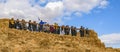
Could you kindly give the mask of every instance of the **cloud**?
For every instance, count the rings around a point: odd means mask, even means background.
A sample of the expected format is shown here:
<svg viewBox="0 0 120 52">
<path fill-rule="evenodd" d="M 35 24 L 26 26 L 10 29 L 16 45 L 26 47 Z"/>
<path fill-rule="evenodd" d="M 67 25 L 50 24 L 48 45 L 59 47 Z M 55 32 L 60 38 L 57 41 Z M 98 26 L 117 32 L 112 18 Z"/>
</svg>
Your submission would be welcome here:
<svg viewBox="0 0 120 52">
<path fill-rule="evenodd" d="M 105 34 L 99 37 L 102 41 L 103 42 L 104 42 L 107 47 L 111 47 L 118 48 L 119 47 L 120 49 L 120 33 L 114 33 L 110 34 Z"/>
<path fill-rule="evenodd" d="M 64 0 L 64 2 L 66 9 L 70 11 L 74 11 L 87 12 L 91 11 L 92 9 L 98 6 L 102 6 L 100 7 L 104 6 L 105 7 L 106 6 L 108 1 L 104 0 Z"/>
<path fill-rule="evenodd" d="M 41 20 L 48 21 L 48 22 L 55 21 L 54 19 L 53 21 L 54 18 L 61 15 L 62 13 L 63 7 L 63 3 L 59 1 L 57 2 L 52 2 L 46 3 L 48 4 L 44 7 L 42 7 L 38 5 L 35 5 L 33 8 L 31 5 L 28 1 L 29 0 L 11 0 L 7 1 L 7 3 L 1 4 L 0 5 L 1 11 L 0 9 L 1 13 L 0 11 L 0 17 L 13 17 L 21 19 L 22 18 L 27 20 L 31 19 L 32 20 L 37 20 L 39 16 Z"/>
<path fill-rule="evenodd" d="M 62 19 L 63 18 L 66 16 L 69 17 L 71 17 L 74 12 L 76 12 L 75 15 L 77 16 L 81 16 L 83 12 L 84 13 L 87 13 L 94 9 L 94 8 L 101 7 L 101 8 L 106 6 L 108 1 L 104 0 L 0 0 L 0 18 L 9 17 L 13 17 L 21 19 L 21 18 L 24 19 L 28 20 L 32 19 L 30 20 L 34 20 L 39 21 L 37 20 L 38 18 L 38 17 L 42 20 L 46 21 L 50 23 L 53 22 L 53 23 L 56 22 L 60 23 L 63 22 Z"/>
<path fill-rule="evenodd" d="M 101 2 L 99 8 L 107 8 L 105 7 L 109 4 L 108 1 L 105 0 Z"/>
</svg>

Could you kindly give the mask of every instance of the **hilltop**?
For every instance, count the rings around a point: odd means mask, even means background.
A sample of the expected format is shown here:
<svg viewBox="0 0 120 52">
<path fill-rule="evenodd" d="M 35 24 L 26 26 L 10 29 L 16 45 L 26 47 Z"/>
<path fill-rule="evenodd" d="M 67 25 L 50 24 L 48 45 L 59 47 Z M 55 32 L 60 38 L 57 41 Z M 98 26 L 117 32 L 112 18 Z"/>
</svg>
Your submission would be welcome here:
<svg viewBox="0 0 120 52">
<path fill-rule="evenodd" d="M 75 36 L 69 36 L 71 35 L 66 36 L 66 35 L 63 36 L 55 34 L 50 34 L 42 32 L 33 32 L 22 30 L 12 29 L 8 28 L 8 19 L 0 19 L 0 52 L 120 52 L 120 50 L 118 49 L 110 48 L 106 48 L 104 44 L 104 42 L 103 44 L 99 38 L 98 38 L 97 34 L 94 30 L 90 30 L 90 37 L 80 37 L 78 34 L 75 38 Z"/>
</svg>

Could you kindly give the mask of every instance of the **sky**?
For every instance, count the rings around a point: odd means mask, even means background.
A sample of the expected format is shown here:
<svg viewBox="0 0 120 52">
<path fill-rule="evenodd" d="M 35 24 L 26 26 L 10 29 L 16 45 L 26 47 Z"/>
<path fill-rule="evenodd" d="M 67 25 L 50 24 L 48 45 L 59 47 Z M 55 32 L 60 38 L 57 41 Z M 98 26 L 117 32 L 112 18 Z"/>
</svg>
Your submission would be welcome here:
<svg viewBox="0 0 120 52">
<path fill-rule="evenodd" d="M 87 28 L 95 30 L 98 34 L 98 35 L 101 40 L 101 41 L 105 43 L 106 47 L 120 48 L 120 22 L 119 24 L 120 16 L 119 18 L 120 14 L 120 0 L 0 0 L 0 18 L 10 18 L 21 19 L 25 19 L 26 21 L 31 20 L 39 22 L 38 18 L 39 19 L 49 23 L 50 24 L 54 24 L 52 23 L 56 22 L 60 25 L 66 25 L 75 26 L 79 28 L 81 26 L 83 26 Z"/>
</svg>

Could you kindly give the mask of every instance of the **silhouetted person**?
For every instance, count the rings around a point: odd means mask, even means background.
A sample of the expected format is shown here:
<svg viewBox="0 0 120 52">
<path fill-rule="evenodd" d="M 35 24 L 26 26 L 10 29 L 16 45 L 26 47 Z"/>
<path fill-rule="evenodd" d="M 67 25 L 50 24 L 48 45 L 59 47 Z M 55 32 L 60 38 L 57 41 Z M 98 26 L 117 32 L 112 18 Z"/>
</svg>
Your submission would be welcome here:
<svg viewBox="0 0 120 52">
<path fill-rule="evenodd" d="M 32 24 L 31 20 L 29 20 L 28 25 L 28 30 L 31 31 L 32 31 Z"/>
<path fill-rule="evenodd" d="M 65 30 L 65 35 L 69 35 L 70 29 L 68 25 L 67 24 L 64 30 Z"/>
<path fill-rule="evenodd" d="M 81 26 L 79 32 L 80 32 L 80 36 L 83 37 L 84 37 L 84 28 L 85 27 Z"/>
<path fill-rule="evenodd" d="M 85 29 L 86 33 L 87 38 L 89 35 L 89 29 L 87 28 Z"/>
<path fill-rule="evenodd" d="M 74 30 L 73 36 L 76 36 L 77 35 L 77 31 L 75 26 L 73 29 L 73 32 Z"/>
<path fill-rule="evenodd" d="M 60 34 L 60 26 L 58 26 L 57 33 L 58 34 Z"/>
<path fill-rule="evenodd" d="M 71 35 L 74 36 L 75 32 L 74 33 L 74 28 L 75 27 L 71 26 Z"/>
<path fill-rule="evenodd" d="M 72 36 L 76 36 L 77 34 L 76 27 L 71 26 L 73 27 L 71 27 L 71 32 Z"/>
<path fill-rule="evenodd" d="M 15 23 L 14 18 L 11 18 L 9 21 L 9 28 L 15 28 Z"/>
</svg>

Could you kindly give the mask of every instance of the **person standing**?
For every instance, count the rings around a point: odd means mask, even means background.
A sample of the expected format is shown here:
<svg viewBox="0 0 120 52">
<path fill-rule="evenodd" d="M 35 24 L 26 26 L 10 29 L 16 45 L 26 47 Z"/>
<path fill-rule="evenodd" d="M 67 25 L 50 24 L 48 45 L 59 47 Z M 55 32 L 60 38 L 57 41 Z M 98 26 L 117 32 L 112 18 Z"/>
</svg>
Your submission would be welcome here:
<svg viewBox="0 0 120 52">
<path fill-rule="evenodd" d="M 31 20 L 29 20 L 28 25 L 28 30 L 31 31 L 32 31 L 32 24 Z"/>
<path fill-rule="evenodd" d="M 59 34 L 64 35 L 65 34 L 65 30 L 64 32 L 65 26 L 63 24 L 61 27 L 61 31 L 60 29 L 61 33 Z"/>
<path fill-rule="evenodd" d="M 76 36 L 77 35 L 77 31 L 75 26 L 73 29 L 73 36 Z"/>
<path fill-rule="evenodd" d="M 57 33 L 58 34 L 60 34 L 60 26 L 58 26 Z"/>
<path fill-rule="evenodd" d="M 52 25 L 50 25 L 50 33 L 54 33 L 54 26 Z"/>
<path fill-rule="evenodd" d="M 49 24 L 46 24 L 46 32 L 49 33 L 50 33 L 50 28 Z"/>
<path fill-rule="evenodd" d="M 42 20 L 39 22 L 39 32 L 43 31 L 43 27 L 44 23 Z"/>
<path fill-rule="evenodd" d="M 22 19 L 21 24 L 23 30 L 24 30 L 28 29 L 26 27 L 26 23 L 24 19 Z"/>
<path fill-rule="evenodd" d="M 19 19 L 18 18 L 15 22 L 15 27 L 16 29 L 20 29 L 21 27 Z"/>
<path fill-rule="evenodd" d="M 71 35 L 74 36 L 74 28 L 75 27 L 71 26 Z"/>
<path fill-rule="evenodd" d="M 33 31 L 37 31 L 37 25 L 36 21 L 33 21 L 32 27 Z"/>
<path fill-rule="evenodd" d="M 84 37 L 84 28 L 85 27 L 81 26 L 79 32 L 80 32 L 80 36 L 83 37 Z"/>
<path fill-rule="evenodd" d="M 54 33 L 57 34 L 58 30 L 58 24 L 56 23 L 54 23 L 54 30 L 55 28 Z"/>
<path fill-rule="evenodd" d="M 11 18 L 9 21 L 9 28 L 15 28 L 15 23 L 14 18 Z"/>
<path fill-rule="evenodd" d="M 65 30 L 65 35 L 69 35 L 70 29 L 68 25 L 66 25 Z"/>
<path fill-rule="evenodd" d="M 85 29 L 86 33 L 86 36 L 89 37 L 89 29 L 87 28 Z"/>
</svg>

